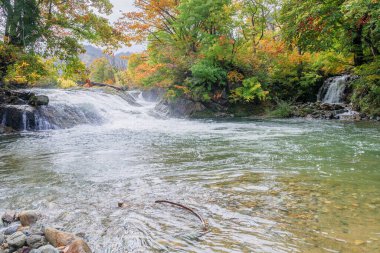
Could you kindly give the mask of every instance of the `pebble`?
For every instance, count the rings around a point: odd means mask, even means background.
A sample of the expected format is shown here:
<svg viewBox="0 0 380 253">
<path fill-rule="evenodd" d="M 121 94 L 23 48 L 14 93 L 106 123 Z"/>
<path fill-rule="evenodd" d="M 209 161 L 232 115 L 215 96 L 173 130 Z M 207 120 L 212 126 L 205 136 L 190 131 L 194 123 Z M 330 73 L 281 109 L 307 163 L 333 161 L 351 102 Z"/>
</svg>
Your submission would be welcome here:
<svg viewBox="0 0 380 253">
<path fill-rule="evenodd" d="M 357 247 L 358 246 L 365 244 L 365 242 L 361 240 L 355 240 L 354 243 Z"/>
</svg>

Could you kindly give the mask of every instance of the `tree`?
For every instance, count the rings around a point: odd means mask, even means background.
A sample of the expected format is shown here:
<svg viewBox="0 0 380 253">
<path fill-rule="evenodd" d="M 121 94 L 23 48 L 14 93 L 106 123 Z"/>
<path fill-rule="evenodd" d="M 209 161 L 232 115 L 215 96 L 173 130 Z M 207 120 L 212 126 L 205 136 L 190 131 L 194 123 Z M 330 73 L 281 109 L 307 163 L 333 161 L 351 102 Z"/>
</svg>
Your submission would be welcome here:
<svg viewBox="0 0 380 253">
<path fill-rule="evenodd" d="M 290 44 L 294 44 L 304 51 L 308 50 L 315 51 L 329 50 L 342 51 L 347 51 L 354 55 L 354 64 L 357 66 L 361 65 L 367 61 L 373 60 L 379 53 L 380 46 L 378 42 L 380 34 L 380 5 L 379 1 L 367 0 L 330 0 L 326 1 L 296 0 L 288 0 L 284 2 L 281 13 L 282 27 L 283 34 Z"/>
<path fill-rule="evenodd" d="M 0 26 L 4 36 L 4 42 L 21 48 L 29 52 L 34 52 L 46 56 L 56 56 L 63 60 L 69 60 L 76 57 L 82 50 L 81 42 L 85 40 L 92 43 L 104 46 L 116 46 L 124 39 L 116 29 L 112 27 L 107 19 L 101 16 L 101 14 L 108 15 L 112 12 L 112 4 L 107 0 L 85 0 L 81 1 L 73 0 L 68 0 L 64 1 L 58 0 L 0 0 L 0 13 L 4 16 L 3 21 Z"/>
<path fill-rule="evenodd" d="M 4 41 L 15 46 L 26 47 L 32 44 L 37 40 L 40 35 L 39 23 L 41 16 L 37 1 L 35 0 L 17 0 L 13 1 L 9 0 L 0 0 L 0 13 L 4 15 L 4 20 L 2 20 L 5 24 L 3 28 L 4 30 Z"/>
<path fill-rule="evenodd" d="M 115 83 L 115 77 L 114 72 L 115 72 L 108 59 L 104 58 L 99 58 L 95 60 L 94 61 L 90 67 L 90 77 L 91 81 L 111 84 Z"/>
</svg>

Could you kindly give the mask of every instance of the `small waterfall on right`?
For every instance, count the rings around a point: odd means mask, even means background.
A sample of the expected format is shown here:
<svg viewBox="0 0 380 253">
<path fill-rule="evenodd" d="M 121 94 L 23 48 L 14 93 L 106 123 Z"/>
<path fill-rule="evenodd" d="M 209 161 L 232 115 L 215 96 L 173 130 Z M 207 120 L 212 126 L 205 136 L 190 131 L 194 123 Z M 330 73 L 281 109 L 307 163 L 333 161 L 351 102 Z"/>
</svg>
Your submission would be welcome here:
<svg viewBox="0 0 380 253">
<path fill-rule="evenodd" d="M 326 80 L 320 90 L 318 94 L 318 101 L 321 101 L 322 103 L 335 104 L 339 104 L 344 103 L 344 99 L 343 96 L 348 83 L 352 80 L 352 76 L 350 75 L 341 75 L 343 76 L 332 77 Z"/>
</svg>

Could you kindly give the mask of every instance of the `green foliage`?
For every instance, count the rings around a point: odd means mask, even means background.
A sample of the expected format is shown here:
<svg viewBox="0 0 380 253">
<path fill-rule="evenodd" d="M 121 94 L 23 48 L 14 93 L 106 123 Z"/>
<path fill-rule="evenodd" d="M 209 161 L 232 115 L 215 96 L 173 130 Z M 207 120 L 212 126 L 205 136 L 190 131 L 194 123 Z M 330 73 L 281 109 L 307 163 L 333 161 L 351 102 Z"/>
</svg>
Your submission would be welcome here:
<svg viewBox="0 0 380 253">
<path fill-rule="evenodd" d="M 369 64 L 363 65 L 355 69 L 356 74 L 360 77 L 354 82 L 353 87 L 353 94 L 351 100 L 355 108 L 356 109 L 374 116 L 380 116 L 380 59 L 378 56 L 375 61 Z"/>
<path fill-rule="evenodd" d="M 6 17 L 5 23 L 4 30 L 5 41 L 10 44 L 16 46 L 22 47 L 33 46 L 34 44 L 41 35 L 41 28 L 39 23 L 41 19 L 41 15 L 37 0 L 20 1 L 2 0 L 0 3 L 0 13 Z"/>
<path fill-rule="evenodd" d="M 291 105 L 289 102 L 283 101 L 279 100 L 281 101 L 277 101 L 277 104 L 274 110 L 269 112 L 269 115 L 276 118 L 288 118 L 292 116 L 292 110 L 293 110 Z"/>
<path fill-rule="evenodd" d="M 60 68 L 62 71 L 62 78 L 67 79 L 69 79 L 77 81 L 83 81 L 88 78 L 87 77 L 87 73 L 85 64 L 78 58 L 80 57 L 73 57 L 68 61 L 64 62 L 60 64 Z"/>
<path fill-rule="evenodd" d="M 112 66 L 107 58 L 101 58 L 94 60 L 90 67 L 90 80 L 95 82 L 106 83 L 104 82 L 110 83 L 110 82 L 114 83 L 115 81 L 115 77 L 114 72 L 115 72 Z"/>
<path fill-rule="evenodd" d="M 269 92 L 263 90 L 263 89 L 257 78 L 253 77 L 243 80 L 242 85 L 242 86 L 235 89 L 231 92 L 231 94 L 230 99 L 234 102 L 242 101 L 245 102 L 251 102 L 255 100 L 256 99 L 260 100 L 264 100 Z"/>
<path fill-rule="evenodd" d="M 34 85 L 44 77 L 48 76 L 51 72 L 50 72 L 46 63 L 42 58 L 36 55 L 28 54 L 22 54 L 16 61 L 16 62 L 11 65 L 9 65 L 7 70 L 7 74 L 4 78 L 5 84 L 28 85 Z"/>
<path fill-rule="evenodd" d="M 190 70 L 191 70 L 192 76 L 191 80 L 193 84 L 197 85 L 201 85 L 207 87 L 208 91 L 211 91 L 213 87 L 217 86 L 222 87 L 226 84 L 227 74 L 226 70 L 218 66 L 214 63 L 210 61 L 204 60 L 202 60 L 192 66 Z"/>
<path fill-rule="evenodd" d="M 58 78 L 58 85 L 60 88 L 67 89 L 75 87 L 77 87 L 77 83 L 72 80 L 68 79 L 60 78 Z"/>
<path fill-rule="evenodd" d="M 354 56 L 354 64 L 357 66 L 373 59 L 374 55 L 378 55 L 380 50 L 379 37 L 380 22 L 378 18 L 380 13 L 379 2 L 371 0 L 349 0 L 327 1 L 318 2 L 310 0 L 288 0 L 283 3 L 281 14 L 281 21 L 283 25 L 282 31 L 289 45 L 295 44 L 301 51 L 310 50 L 316 52 L 333 49 L 340 52 L 351 52 Z"/>
</svg>

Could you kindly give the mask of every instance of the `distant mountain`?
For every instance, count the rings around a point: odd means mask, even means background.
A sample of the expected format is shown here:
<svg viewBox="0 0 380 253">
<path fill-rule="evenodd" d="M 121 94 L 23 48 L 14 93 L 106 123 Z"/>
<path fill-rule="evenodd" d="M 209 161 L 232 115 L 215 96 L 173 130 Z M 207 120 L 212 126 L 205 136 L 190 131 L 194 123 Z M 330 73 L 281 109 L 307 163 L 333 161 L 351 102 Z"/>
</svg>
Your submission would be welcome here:
<svg viewBox="0 0 380 253">
<path fill-rule="evenodd" d="M 84 47 L 86 51 L 86 53 L 80 55 L 80 59 L 87 65 L 85 66 L 90 66 L 94 60 L 100 58 L 104 57 L 108 59 L 111 65 L 119 69 L 123 70 L 127 68 L 127 64 L 128 60 L 123 57 L 125 57 L 131 55 L 131 53 L 129 52 L 121 52 L 111 56 L 103 53 L 102 49 L 89 45 L 85 45 Z"/>
</svg>

